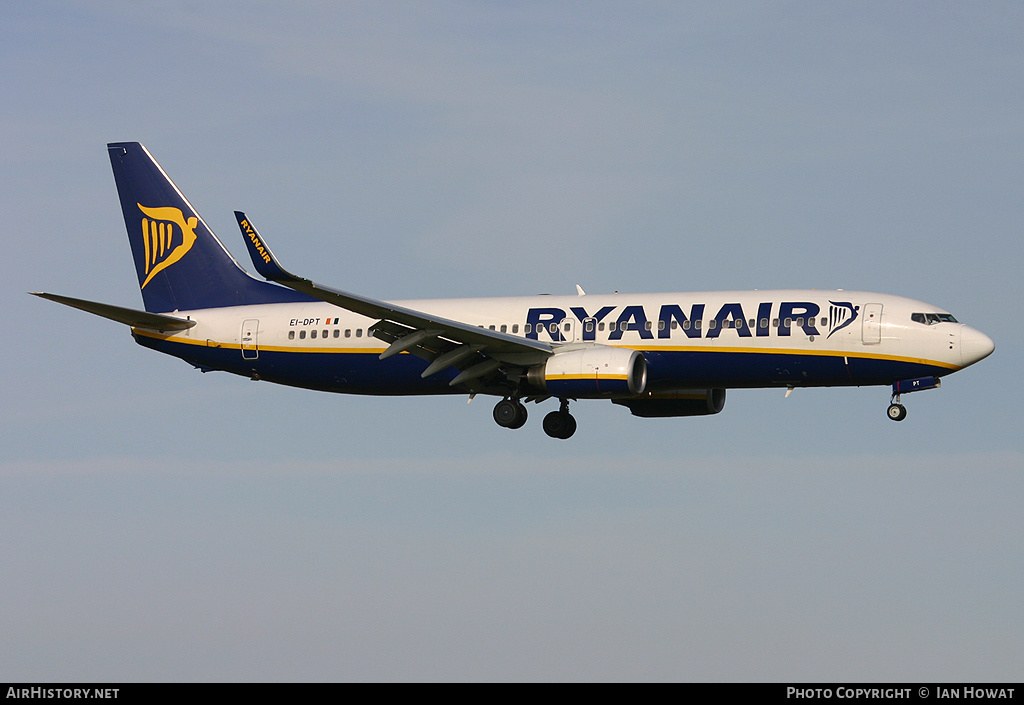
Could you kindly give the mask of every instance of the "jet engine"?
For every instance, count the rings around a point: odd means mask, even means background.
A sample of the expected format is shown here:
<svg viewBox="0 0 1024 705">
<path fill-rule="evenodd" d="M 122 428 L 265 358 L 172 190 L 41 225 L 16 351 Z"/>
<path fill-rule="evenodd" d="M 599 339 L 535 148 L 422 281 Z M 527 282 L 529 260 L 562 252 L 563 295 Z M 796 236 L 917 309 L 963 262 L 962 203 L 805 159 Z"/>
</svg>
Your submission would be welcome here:
<svg viewBox="0 0 1024 705">
<path fill-rule="evenodd" d="M 530 368 L 527 372 L 527 381 L 534 387 L 540 389 L 553 396 L 569 398 L 603 398 L 633 396 L 643 393 L 646 386 L 647 372 L 646 360 L 639 351 L 598 345 L 579 349 L 556 353 L 543 364 Z"/>
</svg>

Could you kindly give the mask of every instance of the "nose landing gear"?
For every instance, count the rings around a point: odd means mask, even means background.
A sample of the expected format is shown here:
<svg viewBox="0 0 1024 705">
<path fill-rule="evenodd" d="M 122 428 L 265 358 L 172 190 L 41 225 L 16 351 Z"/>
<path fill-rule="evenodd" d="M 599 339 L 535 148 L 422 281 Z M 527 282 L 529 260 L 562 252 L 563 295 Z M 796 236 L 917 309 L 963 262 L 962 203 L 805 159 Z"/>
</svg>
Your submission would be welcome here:
<svg viewBox="0 0 1024 705">
<path fill-rule="evenodd" d="M 893 398 L 887 410 L 887 414 L 888 418 L 894 421 L 901 421 L 907 417 L 907 408 L 900 403 L 900 397 L 897 393 Z"/>
<path fill-rule="evenodd" d="M 907 409 L 900 403 L 901 393 L 907 393 L 937 388 L 941 386 L 941 380 L 936 377 L 922 377 L 895 382 L 892 386 L 892 393 L 891 402 L 887 410 L 887 414 L 888 418 L 894 421 L 901 421 L 907 417 Z"/>
</svg>

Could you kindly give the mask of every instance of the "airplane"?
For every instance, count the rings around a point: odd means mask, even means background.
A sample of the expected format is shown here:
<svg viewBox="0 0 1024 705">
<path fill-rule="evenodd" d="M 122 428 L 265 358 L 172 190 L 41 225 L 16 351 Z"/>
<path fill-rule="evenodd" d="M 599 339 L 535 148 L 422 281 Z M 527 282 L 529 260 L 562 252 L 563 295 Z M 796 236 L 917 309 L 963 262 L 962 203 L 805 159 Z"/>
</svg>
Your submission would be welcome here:
<svg viewBox="0 0 1024 705">
<path fill-rule="evenodd" d="M 992 354 L 994 341 L 937 306 L 894 295 L 854 291 L 784 290 L 588 295 L 577 285 L 577 295 L 425 300 L 388 302 L 323 286 L 285 271 L 245 213 L 234 213 L 259 280 L 238 264 L 144 146 L 134 141 L 107 144 L 145 309 L 138 310 L 42 292 L 32 294 L 125 324 L 138 344 L 185 360 L 202 371 L 221 370 L 258 380 L 323 391 L 371 395 L 469 394 L 499 397 L 492 416 L 501 427 L 516 429 L 527 423 L 527 404 L 556 399 L 559 407 L 542 419 L 547 436 L 568 440 L 578 427 L 568 404 L 583 399 L 605 399 L 643 418 L 700 416 L 721 413 L 728 388 L 785 388 L 787 397 L 797 387 L 892 385 L 887 417 L 900 422 L 907 414 L 901 395 L 939 387 L 942 378 Z"/>
</svg>

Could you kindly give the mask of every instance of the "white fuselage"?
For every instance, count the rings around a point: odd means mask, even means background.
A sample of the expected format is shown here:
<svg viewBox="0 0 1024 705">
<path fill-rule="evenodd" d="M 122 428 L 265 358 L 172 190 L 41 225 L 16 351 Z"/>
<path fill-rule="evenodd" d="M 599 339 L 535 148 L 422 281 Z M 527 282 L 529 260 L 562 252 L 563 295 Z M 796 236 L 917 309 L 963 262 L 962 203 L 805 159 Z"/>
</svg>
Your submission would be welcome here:
<svg viewBox="0 0 1024 705">
<path fill-rule="evenodd" d="M 422 300 L 395 302 L 411 309 L 493 330 L 552 343 L 557 351 L 573 345 L 605 345 L 638 350 L 648 358 L 652 388 L 802 386 L 885 384 L 926 374 L 940 376 L 961 369 L 991 352 L 991 341 L 981 333 L 953 320 L 945 311 L 919 301 L 884 294 L 835 290 L 744 291 Z M 376 321 L 323 302 L 237 306 L 176 313 L 197 322 L 193 328 L 166 336 L 135 330 L 141 343 L 178 355 L 204 367 L 222 369 L 299 386 L 365 393 L 432 393 L 456 391 L 437 384 L 427 384 L 376 357 L 388 346 L 367 332 Z M 950 321 L 915 322 L 915 314 L 941 314 Z M 411 372 L 427 363 L 405 361 Z M 326 368 L 340 371 L 317 380 Z"/>
</svg>

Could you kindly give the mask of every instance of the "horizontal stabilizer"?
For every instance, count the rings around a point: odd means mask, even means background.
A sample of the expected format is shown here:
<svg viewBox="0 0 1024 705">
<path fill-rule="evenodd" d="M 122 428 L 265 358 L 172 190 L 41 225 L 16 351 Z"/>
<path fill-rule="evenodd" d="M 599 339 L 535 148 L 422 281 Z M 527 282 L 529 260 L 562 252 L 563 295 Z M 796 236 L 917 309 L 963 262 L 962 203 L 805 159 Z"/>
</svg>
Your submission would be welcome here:
<svg viewBox="0 0 1024 705">
<path fill-rule="evenodd" d="M 152 313 L 64 296 L 40 292 L 28 292 L 33 295 L 91 313 L 118 322 L 134 327 L 160 331 L 175 331 L 188 329 L 196 325 L 195 321 L 159 314 Z"/>
</svg>

